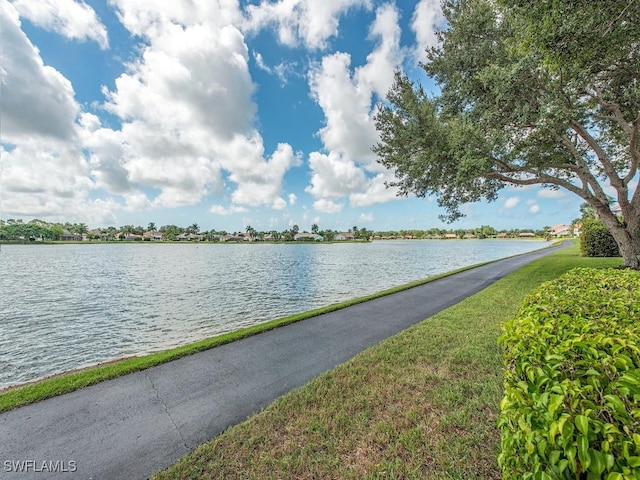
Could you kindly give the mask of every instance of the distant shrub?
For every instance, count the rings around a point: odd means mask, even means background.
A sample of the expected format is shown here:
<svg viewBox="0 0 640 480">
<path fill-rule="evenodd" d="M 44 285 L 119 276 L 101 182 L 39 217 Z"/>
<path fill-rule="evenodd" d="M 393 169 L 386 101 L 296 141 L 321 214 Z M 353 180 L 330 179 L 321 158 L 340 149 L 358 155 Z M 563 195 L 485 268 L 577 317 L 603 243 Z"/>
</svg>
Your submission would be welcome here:
<svg viewBox="0 0 640 480">
<path fill-rule="evenodd" d="M 590 219 L 583 222 L 580 239 L 581 241 L 581 250 L 583 255 L 589 257 L 615 257 L 620 256 L 619 248 L 615 240 L 606 226 L 600 220 Z"/>
<path fill-rule="evenodd" d="M 499 458 L 504 480 L 549 479 L 583 479 L 628 480 L 640 478 L 640 275 L 637 271 L 610 269 L 606 270 L 576 269 L 551 282 L 544 284 L 526 299 L 515 319 L 504 324 L 500 342 L 505 351 L 505 394 L 501 404 L 499 426 L 502 436 L 502 452 Z"/>
</svg>

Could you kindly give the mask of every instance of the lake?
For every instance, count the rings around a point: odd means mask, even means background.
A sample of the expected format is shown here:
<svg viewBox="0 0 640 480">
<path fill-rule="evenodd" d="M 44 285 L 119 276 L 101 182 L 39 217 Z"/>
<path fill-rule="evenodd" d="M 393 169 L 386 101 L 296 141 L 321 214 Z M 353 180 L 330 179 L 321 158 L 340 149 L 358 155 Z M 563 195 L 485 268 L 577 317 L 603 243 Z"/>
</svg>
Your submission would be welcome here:
<svg viewBox="0 0 640 480">
<path fill-rule="evenodd" d="M 530 251 L 547 246 L 546 242 L 519 240 L 454 240 L 400 241 L 362 243 L 304 244 L 134 244 L 4 245 L 0 246 L 0 388 L 29 381 L 44 376 L 121 357 L 161 350 L 284 316 L 355 298 L 466 266 Z"/>
</svg>

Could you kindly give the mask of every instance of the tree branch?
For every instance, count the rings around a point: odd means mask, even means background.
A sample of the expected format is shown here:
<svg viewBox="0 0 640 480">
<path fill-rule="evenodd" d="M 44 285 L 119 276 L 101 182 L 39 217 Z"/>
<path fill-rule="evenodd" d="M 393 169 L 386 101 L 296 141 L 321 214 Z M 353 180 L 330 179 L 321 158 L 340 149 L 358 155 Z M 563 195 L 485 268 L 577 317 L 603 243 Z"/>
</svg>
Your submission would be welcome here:
<svg viewBox="0 0 640 480">
<path fill-rule="evenodd" d="M 487 177 L 502 181 L 503 182 L 520 186 L 549 184 L 558 186 L 564 188 L 586 200 L 595 196 L 586 188 L 584 186 L 581 188 L 565 180 L 548 175 L 542 174 L 529 178 L 523 179 L 518 179 L 510 177 L 503 173 L 494 171 L 487 174 Z"/>
<path fill-rule="evenodd" d="M 626 121 L 618 104 L 614 102 L 608 102 L 604 100 L 602 91 L 596 86 L 592 85 L 591 87 L 595 93 L 594 97 L 601 106 L 613 114 L 613 117 L 607 117 L 610 121 L 611 119 L 615 120 L 618 125 L 625 133 L 629 137 L 631 137 L 633 129 L 632 125 Z"/>
<path fill-rule="evenodd" d="M 636 175 L 638 168 L 639 163 L 638 140 L 640 125 L 640 116 L 636 118 L 632 124 L 632 131 L 630 141 L 629 150 L 631 161 L 631 167 L 627 175 L 623 180 L 626 186 Z M 636 193 L 639 191 L 636 189 Z"/>
<path fill-rule="evenodd" d="M 626 196 L 627 187 L 617 173 L 607 154 L 604 150 L 585 128 L 578 122 L 570 118 L 569 123 L 571 127 L 589 146 L 596 154 L 600 162 L 604 168 L 605 172 L 611 183 L 611 184 L 619 194 L 624 193 L 625 198 Z"/>
<path fill-rule="evenodd" d="M 583 182 L 583 184 L 587 184 L 592 188 L 594 195 L 602 202 L 607 200 L 606 194 L 597 180 L 591 172 L 583 157 L 577 149 L 573 142 L 568 138 L 566 134 L 560 135 L 553 131 L 554 136 L 562 143 L 576 161 L 576 165 L 574 169 L 575 172 Z"/>
</svg>

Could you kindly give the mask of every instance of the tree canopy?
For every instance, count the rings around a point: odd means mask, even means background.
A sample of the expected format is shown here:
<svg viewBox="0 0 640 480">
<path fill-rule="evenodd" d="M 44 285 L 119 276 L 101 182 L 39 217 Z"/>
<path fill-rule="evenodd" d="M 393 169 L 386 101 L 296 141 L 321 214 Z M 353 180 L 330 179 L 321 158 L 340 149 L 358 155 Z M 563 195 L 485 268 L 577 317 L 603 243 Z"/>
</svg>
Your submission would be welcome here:
<svg viewBox="0 0 640 480">
<path fill-rule="evenodd" d="M 449 26 L 438 34 L 439 45 L 428 50 L 423 69 L 439 85 L 439 93 L 431 96 L 402 73 L 396 73 L 394 84 L 375 118 L 381 140 L 374 148 L 381 164 L 394 171 L 400 194 L 434 195 L 447 214 L 442 217 L 452 222 L 461 216 L 460 204 L 482 200 L 494 200 L 505 185 L 536 185 L 573 192 L 590 205 L 609 229 L 619 245 L 626 265 L 640 267 L 640 193 L 637 188 L 638 176 L 640 113 L 640 3 L 635 0 L 556 0 L 548 2 L 517 0 L 446 0 L 442 7 Z M 611 196 L 620 209 L 612 210 Z"/>
</svg>

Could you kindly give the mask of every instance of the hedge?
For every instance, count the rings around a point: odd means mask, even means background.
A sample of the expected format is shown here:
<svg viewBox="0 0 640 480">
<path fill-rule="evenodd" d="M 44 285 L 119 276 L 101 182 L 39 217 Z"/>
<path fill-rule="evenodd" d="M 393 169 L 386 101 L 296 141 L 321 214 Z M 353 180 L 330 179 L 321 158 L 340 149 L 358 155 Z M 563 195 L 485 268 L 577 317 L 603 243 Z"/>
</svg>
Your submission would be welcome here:
<svg viewBox="0 0 640 480">
<path fill-rule="evenodd" d="M 593 219 L 588 219 L 583 222 L 580 239 L 580 245 L 582 254 L 588 257 L 616 257 L 620 256 L 620 252 L 619 247 L 611 233 L 602 221 Z"/>
<path fill-rule="evenodd" d="M 518 479 L 588 479 L 625 480 L 640 479 L 640 275 L 637 271 L 612 269 L 598 270 L 581 268 L 573 270 L 555 280 L 544 284 L 526 298 L 516 317 L 503 324 L 499 342 L 504 349 L 505 367 L 505 389 L 499 422 L 502 438 L 502 451 L 498 460 L 505 480 Z"/>
</svg>

